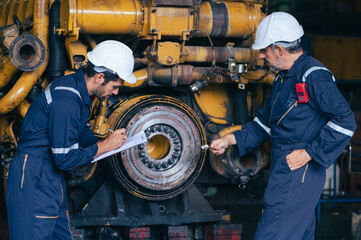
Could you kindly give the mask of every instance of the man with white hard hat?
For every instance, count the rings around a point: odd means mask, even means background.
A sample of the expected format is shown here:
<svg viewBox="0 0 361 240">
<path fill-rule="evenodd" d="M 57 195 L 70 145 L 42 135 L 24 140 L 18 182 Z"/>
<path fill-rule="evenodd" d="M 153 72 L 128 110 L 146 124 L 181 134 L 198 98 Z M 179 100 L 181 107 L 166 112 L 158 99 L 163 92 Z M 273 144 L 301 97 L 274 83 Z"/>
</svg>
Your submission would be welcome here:
<svg viewBox="0 0 361 240">
<path fill-rule="evenodd" d="M 52 82 L 31 105 L 21 126 L 20 137 L 16 154 L 10 168 L 7 184 L 7 205 L 10 240 L 23 239 L 54 239 L 71 240 L 71 236 L 66 195 L 66 188 L 63 174 L 63 170 L 69 170 L 88 163 L 101 154 L 118 148 L 127 140 L 125 129 L 116 130 L 105 139 L 101 141 L 95 137 L 93 132 L 89 127 L 87 120 L 91 113 L 92 102 L 90 97 L 94 96 L 100 99 L 107 99 L 111 94 L 116 94 L 124 82 L 135 83 L 136 79 L 133 73 L 134 59 L 132 52 L 125 44 L 110 40 L 98 44 L 88 55 L 89 64 L 83 69 L 79 70 L 74 74 L 61 77 Z"/>
<path fill-rule="evenodd" d="M 241 130 L 225 136 L 212 142 L 209 149 L 215 154 L 222 154 L 229 145 L 237 145 L 241 157 L 264 142 L 271 139 L 272 143 L 272 151 L 268 182 L 264 195 L 264 210 L 255 235 L 255 240 L 307 240 L 314 239 L 315 223 L 315 208 L 320 197 L 324 186 L 326 168 L 333 164 L 344 149 L 354 133 L 356 126 L 353 114 L 348 104 L 337 88 L 333 75 L 326 67 L 303 50 L 300 41 L 304 33 L 302 27 L 292 15 L 284 12 L 274 12 L 263 19 L 257 28 L 255 41 L 251 48 L 255 50 L 260 50 L 259 57 L 264 60 L 271 69 L 278 72 L 277 76 L 274 81 L 272 90 L 263 109 L 257 112 L 254 120 L 244 125 Z"/>
</svg>

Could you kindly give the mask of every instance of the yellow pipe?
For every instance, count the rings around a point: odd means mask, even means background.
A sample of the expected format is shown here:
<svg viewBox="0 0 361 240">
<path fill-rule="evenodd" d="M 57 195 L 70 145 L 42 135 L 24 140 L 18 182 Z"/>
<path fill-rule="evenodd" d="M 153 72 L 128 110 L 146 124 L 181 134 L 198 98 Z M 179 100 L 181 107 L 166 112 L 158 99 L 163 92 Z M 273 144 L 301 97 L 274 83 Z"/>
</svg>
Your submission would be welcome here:
<svg viewBox="0 0 361 240">
<path fill-rule="evenodd" d="M 30 106 L 30 103 L 28 101 L 24 100 L 24 102 L 23 100 L 17 108 L 18 111 L 22 118 L 24 118 Z"/>
<path fill-rule="evenodd" d="M 258 4 L 253 4 L 237 2 L 202 2 L 200 9 L 199 28 L 200 31 L 207 35 L 217 37 L 241 37 L 248 36 L 255 32 L 258 24 L 264 16 L 261 10 L 262 5 Z"/>
<path fill-rule="evenodd" d="M 9 13 L 8 18 L 8 25 L 9 23 L 12 24 L 14 23 L 13 17 L 15 14 L 15 5 L 18 3 L 15 1 L 13 1 L 10 5 Z"/>
<path fill-rule="evenodd" d="M 121 91 L 131 89 L 133 90 L 147 86 L 149 77 L 148 73 L 148 69 L 146 68 L 142 69 L 141 69 L 134 72 L 134 74 L 137 80 L 136 83 L 132 84 L 125 82 L 124 83 L 123 87 L 119 90 Z"/>
<path fill-rule="evenodd" d="M 45 70 L 48 62 L 48 44 L 47 40 L 49 16 L 48 17 L 49 4 L 49 0 L 38 0 L 34 2 L 33 25 L 33 31 L 34 35 L 40 39 L 43 43 L 45 47 L 46 51 L 46 55 L 45 59 L 43 63 L 39 68 L 34 71 L 30 72 L 24 72 L 12 88 L 0 101 L 0 114 L 5 114 L 15 109 L 26 97 L 31 89 L 37 81 L 41 76 Z"/>
<path fill-rule="evenodd" d="M 258 24 L 264 16 L 261 10 L 262 5 L 242 2 L 202 2 L 199 14 L 199 23 L 192 22 L 197 19 L 191 14 L 190 7 L 156 6 L 151 6 L 151 1 L 147 4 L 140 0 L 109 0 L 105 1 L 93 0 L 65 0 L 61 2 L 61 29 L 69 33 L 79 28 L 82 33 L 97 34 L 115 34 L 136 35 L 141 36 L 157 34 L 171 36 L 179 36 L 193 30 L 200 30 L 194 34 L 207 35 L 214 37 L 247 37 L 254 33 Z"/>
<path fill-rule="evenodd" d="M 248 83 L 262 83 L 267 84 L 271 86 L 273 85 L 273 82 L 275 78 L 275 73 L 271 72 L 267 70 L 262 69 L 259 69 L 255 70 L 250 70 L 245 74 L 245 78 L 250 82 Z M 261 79 L 262 78 L 264 79 Z M 259 80 L 260 79 L 262 80 Z"/>
<path fill-rule="evenodd" d="M 6 9 L 7 9 L 7 7 L 9 3 L 10 2 L 6 2 L 2 3 L 2 4 L 0 8 L 1 12 L 0 10 L 0 26 L 4 26 L 7 25 L 7 11 L 3 10 Z"/>
<path fill-rule="evenodd" d="M 105 137 L 108 131 L 109 127 L 106 116 L 107 108 L 107 101 L 106 99 L 102 101 L 100 101 L 98 106 L 95 120 L 93 127 L 93 131 L 96 135 L 101 137 Z"/>
<path fill-rule="evenodd" d="M 180 61 L 181 63 L 188 62 L 212 62 L 214 57 L 217 63 L 225 63 L 230 56 L 228 49 L 225 47 L 215 47 L 212 49 L 211 47 L 193 46 L 185 46 L 184 51 L 185 55 L 181 57 Z M 235 61 L 237 63 L 252 63 L 256 60 L 257 56 L 256 51 L 252 50 L 249 48 L 233 48 Z"/>
<path fill-rule="evenodd" d="M 242 129 L 242 125 L 237 125 L 233 126 L 225 128 L 218 132 L 218 134 L 221 138 L 222 137 L 226 135 L 230 134 L 234 132 Z"/>
<path fill-rule="evenodd" d="M 7 25 L 9 25 L 14 24 L 13 17 L 15 14 L 19 18 L 20 22 L 22 22 L 27 18 L 31 16 L 33 12 L 33 0 L 13 0 L 11 1 L 4 1 L 6 2 L 0 4 L 0 27 Z"/>
<path fill-rule="evenodd" d="M 3 65 L 0 71 L 0 89 L 6 86 L 9 82 L 14 74 L 20 70 L 14 66 L 9 57 L 7 57 L 3 63 Z"/>
<path fill-rule="evenodd" d="M 140 5 L 139 0 L 109 0 L 105 1 L 93 0 L 63 0 L 61 3 L 61 9 L 65 9 L 61 13 L 61 24 L 67 24 L 60 27 L 72 31 L 75 26 L 80 28 L 83 33 L 100 34 L 122 33 L 134 35 L 139 33 L 142 29 L 141 21 L 143 20 L 142 6 Z"/>
</svg>

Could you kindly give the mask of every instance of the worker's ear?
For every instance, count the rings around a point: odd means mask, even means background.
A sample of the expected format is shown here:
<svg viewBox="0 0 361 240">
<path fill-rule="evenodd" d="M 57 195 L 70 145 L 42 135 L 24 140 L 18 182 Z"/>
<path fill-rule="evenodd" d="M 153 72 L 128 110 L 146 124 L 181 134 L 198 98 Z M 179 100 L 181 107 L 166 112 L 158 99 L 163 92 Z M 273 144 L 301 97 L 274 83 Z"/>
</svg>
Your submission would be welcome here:
<svg viewBox="0 0 361 240">
<path fill-rule="evenodd" d="M 276 48 L 276 52 L 280 55 L 278 56 L 283 56 L 286 52 L 286 50 L 282 47 L 277 45 Z"/>
<path fill-rule="evenodd" d="M 95 82 L 98 84 L 103 84 L 105 80 L 105 78 L 104 73 L 98 73 L 94 75 L 95 79 Z"/>
</svg>

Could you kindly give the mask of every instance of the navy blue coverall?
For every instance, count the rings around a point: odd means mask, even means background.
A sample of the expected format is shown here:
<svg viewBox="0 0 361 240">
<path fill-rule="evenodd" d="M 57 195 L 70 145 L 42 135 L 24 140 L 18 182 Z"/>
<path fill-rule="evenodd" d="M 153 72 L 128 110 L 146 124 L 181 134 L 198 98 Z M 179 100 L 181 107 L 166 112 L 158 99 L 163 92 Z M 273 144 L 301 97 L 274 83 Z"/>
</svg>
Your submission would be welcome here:
<svg viewBox="0 0 361 240">
<path fill-rule="evenodd" d="M 59 239 L 64 240 L 71 239 L 71 235 L 67 207 L 66 191 L 63 170 L 69 170 L 92 161 L 98 150 L 97 144 L 98 140 L 87 124 L 87 120 L 90 114 L 92 104 L 85 81 L 83 71 L 79 70 L 74 74 L 59 78 L 52 82 L 40 96 L 31 105 L 22 123 L 18 148 L 10 168 L 7 183 L 7 205 L 10 240 L 37 239 Z"/>
<path fill-rule="evenodd" d="M 244 125 L 241 130 L 234 133 L 240 155 L 244 155 L 255 147 L 270 139 L 272 143 L 272 151 L 268 182 L 264 196 L 264 210 L 255 236 L 255 240 L 297 240 L 301 239 L 306 240 L 314 239 L 315 221 L 314 211 L 323 189 L 325 182 L 325 171 L 337 158 L 347 145 L 356 128 L 354 116 L 348 104 L 337 88 L 333 75 L 318 61 L 305 52 L 297 60 L 289 71 L 281 71 L 274 81 L 272 90 L 263 109 L 257 112 L 254 120 Z M 297 170 L 291 171 L 286 161 L 286 155 L 297 149 L 305 149 L 312 158 L 307 164 Z M 307 83 L 309 98 L 309 103 L 299 103 L 296 95 L 295 84 L 303 81 Z"/>
</svg>

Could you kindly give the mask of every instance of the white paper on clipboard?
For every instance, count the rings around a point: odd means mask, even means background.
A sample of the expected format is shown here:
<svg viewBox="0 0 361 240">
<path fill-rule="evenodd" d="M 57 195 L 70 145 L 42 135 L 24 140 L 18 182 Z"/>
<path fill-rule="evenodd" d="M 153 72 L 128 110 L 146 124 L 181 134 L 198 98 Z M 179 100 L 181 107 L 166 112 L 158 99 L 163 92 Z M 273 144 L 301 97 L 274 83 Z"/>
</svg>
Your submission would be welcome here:
<svg viewBox="0 0 361 240">
<path fill-rule="evenodd" d="M 99 156 L 90 162 L 92 162 L 93 163 L 107 157 L 125 150 L 132 147 L 136 146 L 143 143 L 147 142 L 148 140 L 144 131 L 141 132 L 131 137 L 127 138 L 127 141 L 119 148 L 118 149 L 107 152 Z"/>
</svg>

